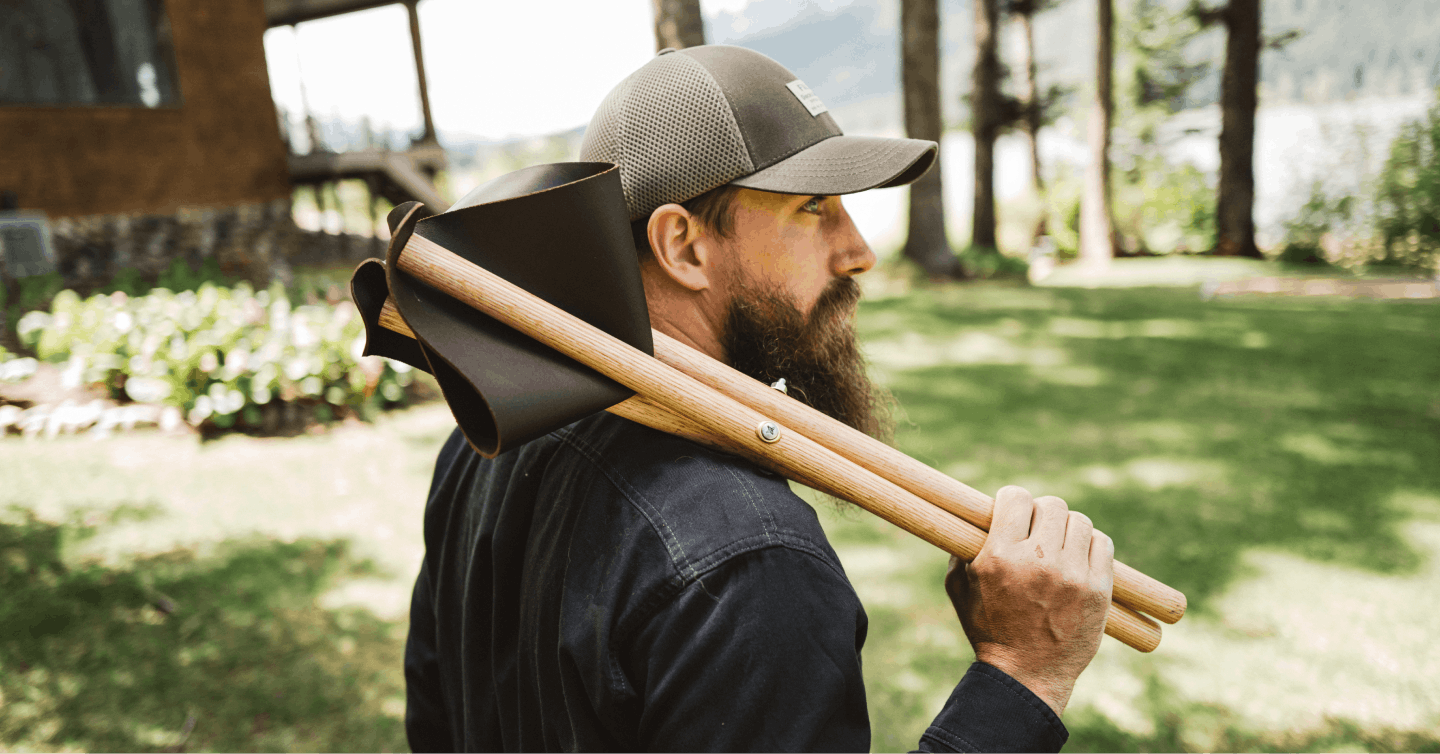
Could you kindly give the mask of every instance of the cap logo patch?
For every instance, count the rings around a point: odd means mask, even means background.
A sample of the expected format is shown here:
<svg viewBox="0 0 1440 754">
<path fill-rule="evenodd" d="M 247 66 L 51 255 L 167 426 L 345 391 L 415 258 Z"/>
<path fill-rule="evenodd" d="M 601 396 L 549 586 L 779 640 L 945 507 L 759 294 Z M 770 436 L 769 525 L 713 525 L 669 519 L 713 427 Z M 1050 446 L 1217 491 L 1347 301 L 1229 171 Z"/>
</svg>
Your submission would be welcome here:
<svg viewBox="0 0 1440 754">
<path fill-rule="evenodd" d="M 816 94 L 800 79 L 787 83 L 786 87 L 790 90 L 813 117 L 829 111 Z"/>
</svg>

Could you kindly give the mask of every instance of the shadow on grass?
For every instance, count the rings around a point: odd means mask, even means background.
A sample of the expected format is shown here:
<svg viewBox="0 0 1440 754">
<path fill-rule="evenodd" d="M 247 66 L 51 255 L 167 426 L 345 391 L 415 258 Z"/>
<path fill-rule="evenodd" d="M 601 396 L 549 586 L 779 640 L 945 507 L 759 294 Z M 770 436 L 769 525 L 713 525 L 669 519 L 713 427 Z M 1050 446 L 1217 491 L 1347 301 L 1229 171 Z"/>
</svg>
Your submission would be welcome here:
<svg viewBox="0 0 1440 754">
<path fill-rule="evenodd" d="M 1009 483 L 1034 484 L 1038 493 L 1059 494 L 1115 538 L 1121 560 L 1184 591 L 1199 610 L 1238 575 L 1242 551 L 1262 546 L 1383 573 L 1407 573 L 1421 562 L 1397 527 L 1411 515 L 1392 501 L 1404 491 L 1440 496 L 1440 404 L 1433 391 L 1440 374 L 1440 307 L 1422 303 L 1253 298 L 1204 302 L 1189 291 L 986 290 L 972 292 L 950 287 L 868 305 L 860 320 L 865 338 L 903 368 L 891 369 L 876 359 L 912 425 L 897 432 L 900 448 L 989 493 Z"/>
<path fill-rule="evenodd" d="M 360 609 L 320 609 L 315 598 L 339 580 L 373 573 L 375 567 L 352 556 L 345 541 L 228 540 L 203 553 L 181 549 L 112 566 L 93 562 L 73 563 L 65 555 L 70 546 L 123 519 L 150 515 L 136 507 L 73 516 L 63 523 L 40 520 L 27 510 L 11 507 L 0 523 L 0 728 L 0 746 L 18 750 L 74 749 L 108 751 L 403 750 L 403 625 L 389 624 Z"/>
</svg>

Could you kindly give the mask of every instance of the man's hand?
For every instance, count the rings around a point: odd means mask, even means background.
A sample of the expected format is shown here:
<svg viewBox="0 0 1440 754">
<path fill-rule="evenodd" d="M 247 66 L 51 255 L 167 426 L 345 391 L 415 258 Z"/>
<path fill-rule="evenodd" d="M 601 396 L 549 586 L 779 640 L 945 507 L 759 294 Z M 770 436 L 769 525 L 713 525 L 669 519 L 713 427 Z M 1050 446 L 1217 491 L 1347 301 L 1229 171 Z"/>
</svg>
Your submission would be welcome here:
<svg viewBox="0 0 1440 754">
<path fill-rule="evenodd" d="M 1112 592 L 1114 543 L 1107 535 L 1094 529 L 1089 517 L 1069 510 L 1064 501 L 1055 497 L 1033 498 L 1025 489 L 1009 485 L 998 492 L 990 532 L 979 555 L 969 564 L 952 557 L 946 580 L 947 591 L 978 659 L 1005 672 L 1046 701 L 1058 716 L 1065 710 L 1075 682 L 1099 649 Z"/>
</svg>

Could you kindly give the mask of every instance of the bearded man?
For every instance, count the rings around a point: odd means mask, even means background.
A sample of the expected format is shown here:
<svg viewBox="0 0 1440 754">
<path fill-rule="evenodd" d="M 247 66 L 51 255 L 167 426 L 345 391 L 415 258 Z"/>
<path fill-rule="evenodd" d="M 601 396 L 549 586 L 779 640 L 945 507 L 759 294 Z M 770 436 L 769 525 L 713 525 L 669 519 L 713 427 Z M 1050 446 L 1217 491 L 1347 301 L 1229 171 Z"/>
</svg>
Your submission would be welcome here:
<svg viewBox="0 0 1440 754">
<path fill-rule="evenodd" d="M 811 507 L 791 492 L 787 482 L 744 461 L 602 412 L 489 460 L 473 452 L 457 429 L 440 453 L 425 514 L 426 557 L 416 584 L 406 653 L 407 733 L 415 751 L 499 750 L 869 750 L 870 735 L 861 665 L 867 617 Z M 934 142 L 844 136 L 813 92 L 777 62 L 741 47 L 705 46 L 661 53 L 612 90 L 587 128 L 580 159 L 619 164 L 653 327 L 770 385 L 783 379 L 790 395 L 868 432 L 884 431 L 852 328 L 861 275 L 876 261 L 846 212 L 839 195 L 914 181 L 936 160 Z M 1060 719 L 1076 679 L 1098 650 L 1111 590 L 1113 545 L 1061 501 L 1007 486 L 999 495 L 986 547 L 972 564 L 952 563 L 945 585 L 976 656 L 917 745 L 924 750 L 1057 751 L 1068 735 Z"/>
</svg>

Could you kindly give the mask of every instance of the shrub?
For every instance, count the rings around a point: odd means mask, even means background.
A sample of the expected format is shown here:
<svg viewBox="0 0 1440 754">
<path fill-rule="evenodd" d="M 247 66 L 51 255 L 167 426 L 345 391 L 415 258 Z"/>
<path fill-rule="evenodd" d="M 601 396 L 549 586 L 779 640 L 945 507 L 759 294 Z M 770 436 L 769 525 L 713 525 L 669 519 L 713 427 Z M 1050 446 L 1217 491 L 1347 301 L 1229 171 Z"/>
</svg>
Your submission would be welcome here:
<svg viewBox="0 0 1440 754">
<path fill-rule="evenodd" d="M 1425 119 L 1405 124 L 1391 145 L 1390 153 L 1379 177 L 1376 199 L 1376 222 L 1384 252 L 1376 263 L 1434 271 L 1440 261 L 1440 104 L 1435 104 Z"/>
<path fill-rule="evenodd" d="M 1189 163 L 1172 163 L 1159 154 L 1132 155 L 1125 164 L 1117 164 L 1112 174 L 1112 213 L 1114 226 L 1126 249 L 1138 254 L 1201 253 L 1213 248 L 1215 240 L 1215 198 L 1214 177 Z M 1056 220 L 1049 225 L 1049 233 L 1056 244 L 1060 260 L 1074 258 L 1078 253 L 1083 172 L 1060 166 L 1047 188 L 1050 216 Z"/>
<path fill-rule="evenodd" d="M 1175 252 L 1198 253 L 1209 251 L 1215 244 L 1216 233 L 1214 177 L 1187 162 L 1172 163 L 1158 155 L 1137 157 L 1129 168 L 1115 171 L 1113 212 L 1116 229 L 1138 253 L 1170 254 Z"/>
<path fill-rule="evenodd" d="M 1004 254 L 993 248 L 976 247 L 971 246 L 958 255 L 963 269 L 970 278 L 1025 278 L 1029 265 L 1025 260 Z"/>
<path fill-rule="evenodd" d="M 1356 203 L 1354 197 L 1346 195 L 1333 198 L 1327 195 L 1322 182 L 1316 181 L 1312 186 L 1310 196 L 1295 217 L 1285 223 L 1285 243 L 1277 260 L 1285 264 L 1318 266 L 1331 264 L 1325 249 L 1327 244 L 1336 246 L 1335 235 L 1336 231 L 1348 236 L 1352 230 Z"/>
<path fill-rule="evenodd" d="M 377 358 L 360 358 L 364 343 L 363 325 L 352 303 L 292 307 L 279 284 L 257 294 L 246 283 L 225 289 L 206 283 L 195 292 L 159 289 L 134 298 L 121 292 L 82 299 L 69 289 L 56 294 L 50 312 L 34 311 L 22 317 L 16 331 L 41 360 L 64 365 L 61 377 L 66 385 L 93 384 L 104 385 L 115 399 L 167 404 L 180 408 L 192 424 L 228 428 L 237 425 L 257 427 L 262 424 L 261 408 L 275 401 L 303 405 L 323 422 L 346 410 L 365 417 L 374 409 L 402 402 L 413 375 L 407 365 Z"/>
</svg>

